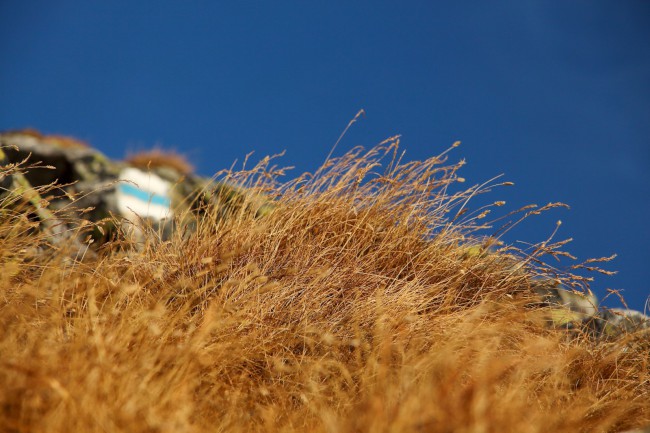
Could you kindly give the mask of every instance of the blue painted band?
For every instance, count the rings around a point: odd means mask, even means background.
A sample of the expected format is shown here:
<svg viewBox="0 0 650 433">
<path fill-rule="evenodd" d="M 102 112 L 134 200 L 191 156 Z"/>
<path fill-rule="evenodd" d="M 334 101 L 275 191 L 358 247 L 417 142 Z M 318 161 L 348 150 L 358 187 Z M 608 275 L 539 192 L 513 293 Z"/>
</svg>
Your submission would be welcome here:
<svg viewBox="0 0 650 433">
<path fill-rule="evenodd" d="M 120 183 L 117 189 L 126 195 L 131 196 L 141 201 L 160 206 L 171 207 L 171 200 L 167 197 L 157 194 L 145 191 L 134 186 L 134 185 L 126 183 Z"/>
</svg>

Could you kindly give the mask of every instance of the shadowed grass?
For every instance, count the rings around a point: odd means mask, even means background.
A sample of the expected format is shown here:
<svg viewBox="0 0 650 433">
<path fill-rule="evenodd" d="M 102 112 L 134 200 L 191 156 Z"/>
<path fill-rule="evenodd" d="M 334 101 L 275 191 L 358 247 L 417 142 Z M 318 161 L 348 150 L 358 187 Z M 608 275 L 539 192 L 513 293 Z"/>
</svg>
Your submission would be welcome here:
<svg viewBox="0 0 650 433">
<path fill-rule="evenodd" d="M 153 231 L 139 250 L 114 249 L 82 263 L 55 253 L 37 252 L 38 235 L 28 234 L 30 222 L 19 212 L 6 217 L 0 228 L 0 254 L 3 270 L 0 280 L 0 430 L 11 432 L 197 432 L 201 431 L 434 432 L 613 432 L 650 423 L 649 343 L 647 337 L 632 334 L 616 341 L 595 343 L 582 335 L 572 339 L 546 327 L 547 311 L 533 306 L 532 276 L 547 275 L 580 285 L 586 281 L 534 264 L 543 254 L 561 254 L 558 244 L 541 244 L 530 258 L 506 249 L 494 254 L 467 254 L 469 248 L 483 243 L 476 231 L 485 226 L 483 212 L 465 213 L 467 200 L 490 186 L 455 192 L 460 165 L 445 165 L 444 155 L 421 162 L 400 164 L 394 139 L 368 152 L 357 149 L 337 160 L 329 160 L 314 179 L 309 174 L 287 184 L 276 181 L 279 171 L 266 160 L 252 170 L 226 173 L 226 180 L 278 198 L 273 213 L 256 219 L 254 206 L 240 205 L 225 221 L 209 215 L 200 218 L 196 233 L 188 234 L 179 229 L 170 241 L 161 242 Z"/>
</svg>

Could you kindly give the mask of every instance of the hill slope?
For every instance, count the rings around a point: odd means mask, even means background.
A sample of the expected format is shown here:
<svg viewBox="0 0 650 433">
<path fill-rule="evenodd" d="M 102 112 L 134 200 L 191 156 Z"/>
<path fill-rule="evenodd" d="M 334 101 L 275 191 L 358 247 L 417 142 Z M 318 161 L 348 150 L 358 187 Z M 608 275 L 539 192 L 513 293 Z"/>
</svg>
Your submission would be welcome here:
<svg viewBox="0 0 650 433">
<path fill-rule="evenodd" d="M 274 212 L 259 219 L 244 208 L 226 220 L 205 215 L 194 234 L 176 232 L 171 240 L 162 242 L 151 232 L 141 248 L 107 248 L 94 259 L 74 260 L 56 249 L 33 247 L 43 241 L 21 213 L 8 213 L 0 226 L 0 281 L 0 430 L 11 432 L 107 432 L 128 431 L 161 432 L 238 431 L 407 432 L 614 432 L 650 424 L 650 346 L 646 335 L 632 334 L 610 341 L 595 340 L 584 333 L 549 329 L 547 309 L 539 308 L 532 288 L 539 275 L 577 285 L 585 284 L 579 277 L 552 274 L 541 262 L 533 266 L 543 253 L 558 254 L 558 245 L 541 245 L 527 257 L 512 250 L 483 254 L 476 233 L 484 217 L 459 214 L 467 199 L 480 191 L 451 192 L 459 166 L 444 166 L 444 157 L 400 166 L 391 143 L 364 153 L 358 149 L 298 181 L 279 183 L 268 160 L 249 172 L 231 173 L 230 180 L 252 187 L 278 199 Z"/>
</svg>

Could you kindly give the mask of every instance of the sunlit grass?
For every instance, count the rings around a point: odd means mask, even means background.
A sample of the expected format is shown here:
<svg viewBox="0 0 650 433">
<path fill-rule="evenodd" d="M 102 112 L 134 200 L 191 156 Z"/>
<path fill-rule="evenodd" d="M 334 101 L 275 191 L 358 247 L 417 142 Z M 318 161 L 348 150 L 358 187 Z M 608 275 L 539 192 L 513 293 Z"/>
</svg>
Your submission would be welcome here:
<svg viewBox="0 0 650 433">
<path fill-rule="evenodd" d="M 475 253 L 494 240 L 478 238 L 478 230 L 489 225 L 484 209 L 469 213 L 468 199 L 494 185 L 459 190 L 458 164 L 447 166 L 443 155 L 426 161 L 401 164 L 394 139 L 368 152 L 357 149 L 336 160 L 328 160 L 318 174 L 283 183 L 276 176 L 283 173 L 266 160 L 252 170 L 226 173 L 225 179 L 276 199 L 274 210 L 262 218 L 254 216 L 259 198 L 252 196 L 219 220 L 209 209 L 192 235 L 179 228 L 171 240 L 161 242 L 153 231 L 138 249 L 105 246 L 98 256 L 76 261 L 46 244 L 22 211 L 5 210 L 0 232 L 0 430 L 10 432 L 193 432 L 212 431 L 421 432 L 613 432 L 650 423 L 649 340 L 633 334 L 607 343 L 548 329 L 547 312 L 534 306 L 531 278 L 542 275 L 584 287 L 585 279 L 560 273 L 542 263 L 544 255 L 561 254 L 562 243 L 542 243 L 525 255 L 508 247 L 491 254 Z"/>
</svg>

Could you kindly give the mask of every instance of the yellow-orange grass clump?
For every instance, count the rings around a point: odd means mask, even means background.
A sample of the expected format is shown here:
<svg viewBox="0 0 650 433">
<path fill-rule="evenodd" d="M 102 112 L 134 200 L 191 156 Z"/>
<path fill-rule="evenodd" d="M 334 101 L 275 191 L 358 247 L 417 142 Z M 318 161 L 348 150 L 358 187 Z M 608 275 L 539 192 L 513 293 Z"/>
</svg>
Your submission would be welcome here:
<svg viewBox="0 0 650 433">
<path fill-rule="evenodd" d="M 27 129 L 8 131 L 3 132 L 8 135 L 14 134 L 22 136 L 29 136 L 34 138 L 45 144 L 56 146 L 62 148 L 88 148 L 89 146 L 87 143 L 79 139 L 67 136 L 54 134 L 48 135 L 44 135 L 37 130 L 32 128 L 27 128 Z"/>
<path fill-rule="evenodd" d="M 126 162 L 133 166 L 145 169 L 161 167 L 169 167 L 177 171 L 182 174 L 187 174 L 192 172 L 194 168 L 184 156 L 173 151 L 158 149 L 152 149 L 154 150 L 140 152 L 130 155 L 126 158 Z"/>
<path fill-rule="evenodd" d="M 616 432 L 650 423 L 649 341 L 634 334 L 607 343 L 548 329 L 545 309 L 532 306 L 531 277 L 547 271 L 519 253 L 466 254 L 481 220 L 464 211 L 467 199 L 480 191 L 475 187 L 454 193 L 459 165 L 445 166 L 443 157 L 401 165 L 390 143 L 363 154 L 359 148 L 296 181 L 280 184 L 267 160 L 253 170 L 229 174 L 226 180 L 278 198 L 274 212 L 257 220 L 245 205 L 219 221 L 207 212 L 193 235 L 178 229 L 171 241 L 159 241 L 154 231 L 138 249 L 106 248 L 95 258 L 81 262 L 50 248 L 34 248 L 41 239 L 23 213 L 5 210 L 0 237 L 0 431 L 7 432 L 389 432 Z"/>
</svg>

